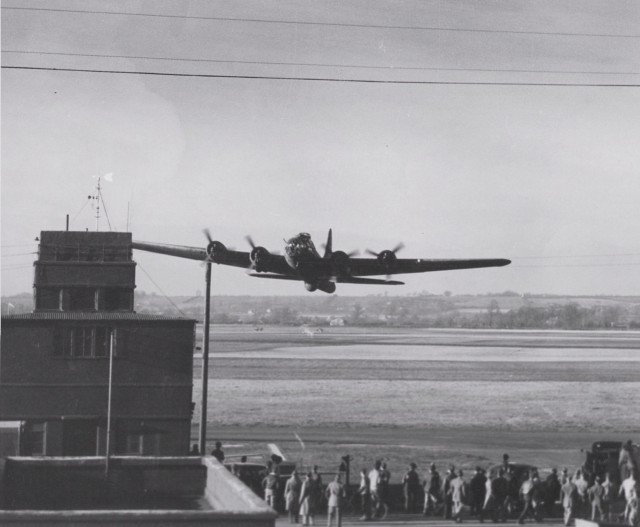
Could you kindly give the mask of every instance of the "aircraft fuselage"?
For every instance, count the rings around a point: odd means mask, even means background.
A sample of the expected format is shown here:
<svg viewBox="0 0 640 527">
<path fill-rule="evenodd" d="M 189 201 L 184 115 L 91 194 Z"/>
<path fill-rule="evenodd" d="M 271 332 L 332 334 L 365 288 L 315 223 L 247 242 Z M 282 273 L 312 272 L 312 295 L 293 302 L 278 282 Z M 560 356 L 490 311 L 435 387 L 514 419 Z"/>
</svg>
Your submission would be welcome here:
<svg viewBox="0 0 640 527">
<path fill-rule="evenodd" d="M 287 240 L 284 249 L 285 254 L 284 257 L 286 262 L 293 270 L 301 276 L 305 284 L 305 288 L 309 291 L 313 291 L 317 289 L 330 293 L 334 292 L 336 287 L 334 282 L 331 281 L 328 276 L 321 276 L 325 273 L 320 272 L 322 258 L 316 249 L 308 233 L 301 233 Z"/>
</svg>

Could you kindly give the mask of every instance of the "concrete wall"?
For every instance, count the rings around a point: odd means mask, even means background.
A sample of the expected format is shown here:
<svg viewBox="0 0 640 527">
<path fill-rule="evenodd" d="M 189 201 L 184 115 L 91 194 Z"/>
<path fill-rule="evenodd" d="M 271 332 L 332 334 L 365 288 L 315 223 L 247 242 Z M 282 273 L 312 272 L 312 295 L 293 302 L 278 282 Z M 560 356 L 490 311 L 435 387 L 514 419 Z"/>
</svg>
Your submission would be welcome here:
<svg viewBox="0 0 640 527">
<path fill-rule="evenodd" d="M 78 526 L 129 526 L 144 524 L 162 526 L 184 525 L 195 526 L 227 525 L 241 527 L 274 527 L 277 514 L 213 458 L 185 457 L 181 458 L 113 457 L 111 476 L 107 481 L 104 477 L 104 458 L 8 458 L 2 483 L 5 510 L 0 510 L 0 525 L 36 526 L 56 524 Z M 42 510 L 42 506 L 50 506 L 56 500 L 67 499 L 66 493 L 72 493 L 76 498 L 91 498 L 103 503 L 106 494 L 120 501 L 110 503 L 114 510 Z M 160 497 L 166 510 L 151 510 L 121 509 L 131 503 L 132 495 L 142 501 Z M 179 510 L 175 505 L 185 498 L 200 497 L 204 510 Z M 39 509 L 6 509 L 21 505 L 30 505 Z"/>
</svg>

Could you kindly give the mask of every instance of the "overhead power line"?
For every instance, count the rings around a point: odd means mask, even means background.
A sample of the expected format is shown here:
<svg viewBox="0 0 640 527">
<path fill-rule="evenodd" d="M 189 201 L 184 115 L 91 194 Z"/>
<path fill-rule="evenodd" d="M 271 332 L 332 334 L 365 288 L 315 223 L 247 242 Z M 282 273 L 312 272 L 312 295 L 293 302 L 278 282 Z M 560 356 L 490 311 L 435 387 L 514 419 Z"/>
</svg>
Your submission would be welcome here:
<svg viewBox="0 0 640 527">
<path fill-rule="evenodd" d="M 302 62 L 254 61 L 244 60 L 212 59 L 199 58 L 165 57 L 107 54 L 56 52 L 33 50 L 2 50 L 3 53 L 30 55 L 61 56 L 95 58 L 115 58 L 122 59 L 168 61 L 200 63 L 260 65 L 320 67 L 331 68 L 346 68 L 397 71 L 450 71 L 473 72 L 522 73 L 580 74 L 615 75 L 639 75 L 640 72 L 622 72 L 600 71 L 569 70 L 521 69 L 444 67 L 394 66 L 350 64 L 314 63 Z"/>
<path fill-rule="evenodd" d="M 573 258 L 588 258 L 601 257 L 640 256 L 640 253 L 617 253 L 613 254 L 588 254 L 566 255 L 544 256 L 512 256 L 511 259 L 550 259 Z"/>
<path fill-rule="evenodd" d="M 619 38 L 640 38 L 640 34 L 594 33 L 518 30 L 479 28 L 469 28 L 434 26 L 395 25 L 330 22 L 295 20 L 231 17 L 222 17 L 155 13 L 112 11 L 25 7 L 11 6 L 2 6 L 4 10 L 65 13 L 118 16 L 128 16 L 173 19 L 250 23 L 296 25 L 374 29 L 446 32 L 460 32 L 498 34 L 532 35 L 545 36 L 578 37 Z"/>
<path fill-rule="evenodd" d="M 610 88 L 619 87 L 638 88 L 640 84 L 632 83 L 591 83 L 557 82 L 553 83 L 545 82 L 507 82 L 485 81 L 423 81 L 344 78 L 261 75 L 211 74 L 184 73 L 151 71 L 114 70 L 77 68 L 42 67 L 24 66 L 3 66 L 2 69 L 41 71 L 73 72 L 111 74 L 200 78 L 211 78 L 257 80 L 279 80 L 317 82 L 356 83 L 377 84 L 424 85 L 444 85 L 529 86 L 560 87 L 605 87 Z"/>
<path fill-rule="evenodd" d="M 626 263 L 617 263 L 599 264 L 595 263 L 587 264 L 558 264 L 516 265 L 510 267 L 517 268 L 545 268 L 568 267 L 615 267 L 636 266 L 640 266 L 640 262 L 630 262 Z"/>
</svg>

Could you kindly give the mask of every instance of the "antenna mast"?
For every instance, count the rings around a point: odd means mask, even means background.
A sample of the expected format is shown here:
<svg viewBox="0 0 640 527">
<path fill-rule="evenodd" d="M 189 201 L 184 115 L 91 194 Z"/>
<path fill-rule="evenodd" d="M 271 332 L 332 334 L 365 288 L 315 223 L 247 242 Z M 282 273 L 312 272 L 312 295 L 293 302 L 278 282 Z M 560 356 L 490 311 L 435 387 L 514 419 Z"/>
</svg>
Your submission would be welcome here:
<svg viewBox="0 0 640 527">
<path fill-rule="evenodd" d="M 100 212 L 101 190 L 101 176 L 98 176 L 97 180 L 96 191 L 95 195 L 90 195 L 87 197 L 91 200 L 95 200 L 96 206 L 96 212 L 95 216 L 96 220 L 96 231 L 99 231 Z"/>
</svg>

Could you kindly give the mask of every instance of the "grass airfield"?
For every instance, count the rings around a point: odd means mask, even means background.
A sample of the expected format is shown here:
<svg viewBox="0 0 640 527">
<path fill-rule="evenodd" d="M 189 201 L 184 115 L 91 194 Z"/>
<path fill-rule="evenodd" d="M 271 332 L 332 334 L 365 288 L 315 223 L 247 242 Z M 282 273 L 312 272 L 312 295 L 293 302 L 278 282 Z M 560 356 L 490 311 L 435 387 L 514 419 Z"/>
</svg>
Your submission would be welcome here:
<svg viewBox="0 0 640 527">
<path fill-rule="evenodd" d="M 323 328 L 323 333 L 313 333 L 314 328 L 265 327 L 213 326 L 211 350 L 208 421 L 211 441 L 218 439 L 225 441 L 227 454 L 265 451 L 267 442 L 276 442 L 291 458 L 318 464 L 325 470 L 335 469 L 341 456 L 348 453 L 354 457 L 353 467 L 368 466 L 377 458 L 385 458 L 397 473 L 414 460 L 423 470 L 431 460 L 469 468 L 498 462 L 505 451 L 514 458 L 544 467 L 579 465 L 585 457 L 579 450 L 601 439 L 640 439 L 640 332 L 497 331 L 366 328 Z M 194 401 L 200 401 L 199 360 L 194 371 Z M 304 449 L 295 437 L 294 431 L 304 440 Z"/>
</svg>

